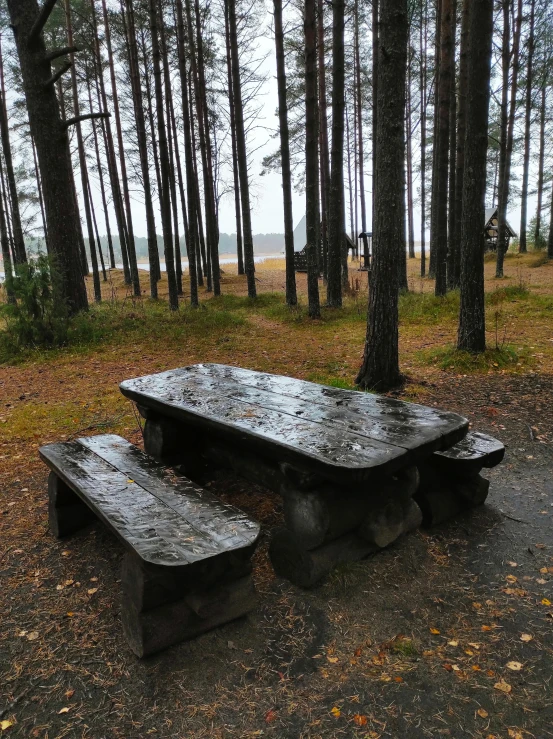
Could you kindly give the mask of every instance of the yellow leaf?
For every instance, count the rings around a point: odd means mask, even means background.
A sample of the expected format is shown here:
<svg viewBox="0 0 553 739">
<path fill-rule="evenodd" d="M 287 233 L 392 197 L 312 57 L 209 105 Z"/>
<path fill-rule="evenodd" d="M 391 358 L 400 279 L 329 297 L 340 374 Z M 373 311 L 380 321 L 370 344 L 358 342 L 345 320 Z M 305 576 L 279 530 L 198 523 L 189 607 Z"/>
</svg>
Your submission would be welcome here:
<svg viewBox="0 0 553 739">
<path fill-rule="evenodd" d="M 358 726 L 363 726 L 367 725 L 368 721 L 367 717 L 364 715 L 358 714 L 354 714 L 353 719 L 354 723 Z"/>
<path fill-rule="evenodd" d="M 341 711 L 338 707 L 334 706 L 330 711 L 333 716 L 337 718 L 341 716 Z"/>
<path fill-rule="evenodd" d="M 507 575 L 505 579 L 509 582 L 513 583 L 517 582 L 517 577 L 516 577 L 512 575 Z"/>
<path fill-rule="evenodd" d="M 542 604 L 546 606 L 550 606 L 551 605 L 551 601 L 548 599 L 547 598 L 543 598 L 541 601 Z"/>
<path fill-rule="evenodd" d="M 523 734 L 519 731 L 518 730 L 509 728 L 508 731 L 508 736 L 512 739 L 523 739 Z"/>
<path fill-rule="evenodd" d="M 321 677 L 325 679 L 327 679 L 329 676 L 329 672 L 325 668 L 321 668 L 320 671 Z"/>
<path fill-rule="evenodd" d="M 64 707 L 58 712 L 58 716 L 60 714 L 64 714 L 69 712 L 70 708 L 68 707 Z"/>
<path fill-rule="evenodd" d="M 127 483 L 129 483 L 130 484 L 136 482 L 132 479 L 127 479 Z"/>
<path fill-rule="evenodd" d="M 27 635 L 27 639 L 30 641 L 33 641 L 39 638 L 39 633 L 36 631 L 34 631 Z"/>
<path fill-rule="evenodd" d="M 477 714 L 482 718 L 487 718 L 489 714 L 488 713 L 484 708 L 481 708 L 477 710 Z"/>
<path fill-rule="evenodd" d="M 520 638 L 522 642 L 529 642 L 533 640 L 533 636 L 529 634 L 523 633 Z"/>
<path fill-rule="evenodd" d="M 91 588 L 87 590 L 87 593 L 90 595 L 92 595 L 98 591 L 98 588 Z"/>
<path fill-rule="evenodd" d="M 487 632 L 487 631 L 491 631 L 491 626 L 487 625 L 483 625 L 481 628 L 481 630 Z"/>
<path fill-rule="evenodd" d="M 546 574 L 548 573 L 548 569 L 547 567 L 543 567 L 539 570 L 541 574 Z"/>
<path fill-rule="evenodd" d="M 479 650 L 481 645 L 477 643 L 469 643 L 469 646 L 473 647 L 474 649 Z"/>
<path fill-rule="evenodd" d="M 0 730 L 3 731 L 7 730 L 9 728 L 15 724 L 15 722 L 10 720 L 2 720 L 4 721 L 0 721 Z"/>
<path fill-rule="evenodd" d="M 502 679 L 499 682 L 495 683 L 494 688 L 498 690 L 507 694 L 508 694 L 512 691 L 512 687 L 506 682 Z"/>
<path fill-rule="evenodd" d="M 506 667 L 511 670 L 514 671 L 520 671 L 523 667 L 522 663 L 515 661 L 511 661 L 507 663 Z"/>
<path fill-rule="evenodd" d="M 69 611 L 68 613 L 67 611 L 67 616 L 70 618 L 74 616 L 74 612 Z"/>
<path fill-rule="evenodd" d="M 440 631 L 438 629 L 434 628 L 430 628 L 430 633 L 436 635 L 440 634 Z"/>
<path fill-rule="evenodd" d="M 457 647 L 459 643 L 457 640 L 453 640 L 448 642 L 448 645 L 453 647 Z"/>
</svg>

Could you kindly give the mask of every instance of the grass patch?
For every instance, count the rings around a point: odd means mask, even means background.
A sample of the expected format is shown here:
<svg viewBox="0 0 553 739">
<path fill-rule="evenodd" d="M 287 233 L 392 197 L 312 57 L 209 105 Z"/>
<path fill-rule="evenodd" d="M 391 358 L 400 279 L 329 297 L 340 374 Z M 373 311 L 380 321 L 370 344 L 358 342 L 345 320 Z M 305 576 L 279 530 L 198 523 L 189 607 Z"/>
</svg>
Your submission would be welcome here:
<svg viewBox="0 0 553 739">
<path fill-rule="evenodd" d="M 492 292 L 486 294 L 485 299 L 487 305 L 497 305 L 506 302 L 517 302 L 521 300 L 527 300 L 530 294 L 528 289 L 523 285 L 511 285 L 503 287 L 498 287 Z"/>
<path fill-rule="evenodd" d="M 548 256 L 547 250 L 536 250 L 533 255 L 532 260 L 528 262 L 527 266 L 530 268 L 538 268 L 545 265 L 551 261 Z"/>
<path fill-rule="evenodd" d="M 513 346 L 506 345 L 502 347 L 487 350 L 478 354 L 465 351 L 460 351 L 453 347 L 442 347 L 419 353 L 423 361 L 427 364 L 436 366 L 445 371 L 452 370 L 456 372 L 466 374 L 499 371 L 506 369 L 514 369 L 524 363 L 527 365 L 529 357 L 519 354 Z"/>
<path fill-rule="evenodd" d="M 403 637 L 395 640 L 392 646 L 392 651 L 396 654 L 401 655 L 405 657 L 414 657 L 418 656 L 419 652 L 413 640 L 407 637 Z"/>
<path fill-rule="evenodd" d="M 81 353 L 104 344 L 117 344 L 121 346 L 129 343 L 170 342 L 177 342 L 186 337 L 202 338 L 207 337 L 216 341 L 222 336 L 246 325 L 246 318 L 236 310 L 222 309 L 212 300 L 196 309 L 186 306 L 175 312 L 169 311 L 166 303 L 148 300 L 115 301 L 92 305 L 88 312 L 82 312 L 71 319 L 65 346 L 61 349 L 28 348 L 22 349 L 13 345 L 7 332 L 0 330 L 0 363 L 17 363 L 22 361 L 52 358 L 66 351 Z"/>
<path fill-rule="evenodd" d="M 307 375 L 307 380 L 313 382 L 323 385 L 325 385 L 341 389 L 350 390 L 355 390 L 356 388 L 352 381 L 349 381 L 339 377 L 318 373 L 312 373 Z"/>
<path fill-rule="evenodd" d="M 450 291 L 443 297 L 437 297 L 431 293 L 405 292 L 400 294 L 399 301 L 399 318 L 401 323 L 433 325 L 449 321 L 457 321 L 459 311 L 459 291 Z"/>
</svg>

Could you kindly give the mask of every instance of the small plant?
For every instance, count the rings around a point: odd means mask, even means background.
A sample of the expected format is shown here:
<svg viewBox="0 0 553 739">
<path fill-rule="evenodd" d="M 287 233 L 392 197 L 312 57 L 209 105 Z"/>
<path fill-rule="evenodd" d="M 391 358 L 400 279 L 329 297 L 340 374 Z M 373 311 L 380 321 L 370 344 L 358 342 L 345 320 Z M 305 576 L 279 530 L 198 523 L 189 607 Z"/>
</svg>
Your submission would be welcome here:
<svg viewBox="0 0 553 739">
<path fill-rule="evenodd" d="M 418 650 L 412 639 L 405 637 L 400 637 L 394 640 L 392 646 L 392 651 L 405 657 L 414 657 L 418 656 Z"/>
<path fill-rule="evenodd" d="M 13 297 L 13 301 L 3 306 L 2 313 L 7 328 L 2 337 L 2 347 L 1 354 L 14 354 L 22 349 L 39 347 L 48 348 L 60 346 L 66 342 L 69 324 L 67 307 L 58 297 L 57 283 L 58 279 L 56 272 L 47 256 L 41 253 L 37 259 L 15 266 L 14 274 L 6 280 L 6 289 Z"/>
</svg>

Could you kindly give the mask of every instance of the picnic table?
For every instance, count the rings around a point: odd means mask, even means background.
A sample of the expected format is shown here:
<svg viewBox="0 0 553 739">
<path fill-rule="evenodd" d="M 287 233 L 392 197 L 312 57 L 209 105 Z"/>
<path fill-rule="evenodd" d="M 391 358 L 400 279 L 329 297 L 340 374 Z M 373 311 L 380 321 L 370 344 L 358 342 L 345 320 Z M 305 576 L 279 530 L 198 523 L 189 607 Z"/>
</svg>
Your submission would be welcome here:
<svg viewBox="0 0 553 739">
<path fill-rule="evenodd" d="M 276 572 L 301 585 L 312 585 L 340 561 L 358 559 L 386 545 L 421 523 L 421 510 L 413 498 L 419 486 L 418 467 L 438 452 L 447 451 L 466 436 L 469 422 L 458 414 L 386 397 L 324 386 L 302 380 L 218 364 L 198 364 L 121 382 L 121 393 L 136 403 L 141 414 L 146 420 L 144 434 L 146 452 L 167 464 L 182 465 L 183 472 L 192 480 L 205 474 L 206 469 L 225 466 L 258 483 L 282 494 L 285 526 L 273 536 L 269 553 Z"/>
</svg>

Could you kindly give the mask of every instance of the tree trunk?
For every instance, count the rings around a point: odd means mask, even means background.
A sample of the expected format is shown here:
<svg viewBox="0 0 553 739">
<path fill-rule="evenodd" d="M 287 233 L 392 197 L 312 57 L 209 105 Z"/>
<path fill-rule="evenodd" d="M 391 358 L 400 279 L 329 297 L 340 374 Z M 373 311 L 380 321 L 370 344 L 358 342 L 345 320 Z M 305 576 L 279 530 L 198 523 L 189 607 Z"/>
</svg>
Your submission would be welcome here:
<svg viewBox="0 0 553 739">
<path fill-rule="evenodd" d="M 518 8 L 513 40 L 512 59 L 511 91 L 506 132 L 503 172 L 500 181 L 498 204 L 498 227 L 496 273 L 497 278 L 503 277 L 503 269 L 504 259 L 509 243 L 506 220 L 510 191 L 511 162 L 512 158 L 514 132 L 514 127 L 518 87 L 519 53 L 523 5 L 522 0 L 518 0 Z M 506 64 L 507 76 L 505 84 L 509 85 L 509 60 Z M 505 1 L 508 7 L 510 0 Z M 507 38 L 507 49 L 509 44 Z"/>
<path fill-rule="evenodd" d="M 481 0 L 477 3 L 471 3 L 468 36 L 468 78 L 466 108 L 466 127 L 463 186 L 463 211 L 461 242 L 461 268 L 460 311 L 457 349 L 473 352 L 482 352 L 486 349 L 485 330 L 484 261 L 485 238 L 483 226 L 484 222 L 488 139 L 488 116 L 490 93 L 493 15 L 493 0 Z"/>
<path fill-rule="evenodd" d="M 550 218 L 548 240 L 548 247 L 547 249 L 548 259 L 553 259 L 553 188 L 552 186 L 551 199 Z"/>
<path fill-rule="evenodd" d="M 288 305 L 293 306 L 297 304 L 297 297 L 294 264 L 294 246 L 292 200 L 292 185 L 287 107 L 286 75 L 284 49 L 284 38 L 282 18 L 282 0 L 274 0 L 274 15 L 276 56 L 280 138 L 284 220 L 284 231 L 286 266 L 286 301 Z"/>
<path fill-rule="evenodd" d="M 31 143 L 33 154 L 33 160 L 35 176 L 36 181 L 42 220 L 45 244 L 46 244 L 47 253 L 50 254 L 50 250 L 47 227 L 42 186 L 37 158 L 36 147 L 33 138 L 31 134 Z"/>
<path fill-rule="evenodd" d="M 15 298 L 11 281 L 13 277 L 12 262 L 6 219 L 4 208 L 2 193 L 0 193 L 0 242 L 2 253 L 4 277 L 4 282 L 8 303 L 15 303 Z"/>
<path fill-rule="evenodd" d="M 406 168 L 407 180 L 407 210 L 408 232 L 408 252 L 409 258 L 415 258 L 414 231 L 414 217 L 413 194 L 413 168 L 412 145 L 412 124 L 411 101 L 411 75 L 410 71 L 411 65 L 411 59 L 409 59 L 407 74 L 406 117 L 406 148 L 407 164 Z"/>
<path fill-rule="evenodd" d="M 527 224 L 529 169 L 530 157 L 531 135 L 531 124 L 533 81 L 534 32 L 535 18 L 535 0 L 531 0 L 530 11 L 530 24 L 528 44 L 528 55 L 526 75 L 525 123 L 524 136 L 523 173 L 521 199 L 521 215 L 519 245 L 519 253 L 527 253 Z"/>
<path fill-rule="evenodd" d="M 225 7 L 225 32 L 227 75 L 230 120 L 232 155 L 233 176 L 237 245 L 238 274 L 241 275 L 245 274 L 244 264 L 241 207 L 239 177 L 237 160 L 238 156 L 237 152 L 235 107 L 232 76 L 232 65 L 231 56 L 230 33 L 228 18 L 228 9 Z M 275 39 L 277 34 L 276 27 L 276 9 L 275 12 Z M 278 84 L 278 57 L 277 55 L 277 86 Z M 286 218 L 285 216 L 285 246 L 286 244 Z M 287 270 L 287 281 L 289 276 Z"/>
<path fill-rule="evenodd" d="M 319 106 L 319 142 L 321 209 L 321 247 L 323 264 L 322 268 L 324 280 L 328 279 L 328 243 L 329 239 L 328 222 L 328 217 L 330 205 L 330 162 L 328 136 L 327 98 L 326 87 L 326 68 L 324 16 L 324 0 L 317 0 L 317 22 L 318 56 Z"/>
<path fill-rule="evenodd" d="M 456 213 L 454 199 L 455 195 L 456 167 L 456 141 L 457 137 L 456 124 L 457 114 L 456 77 L 456 56 L 455 52 L 457 29 L 457 0 L 453 0 L 452 21 L 452 39 L 453 45 L 450 63 L 450 98 L 449 111 L 450 115 L 449 124 L 449 169 L 448 192 L 447 249 L 447 267 L 446 271 L 447 289 L 452 290 L 458 288 L 460 277 L 459 273 L 460 267 L 459 252 L 455 240 L 455 221 Z"/>
<path fill-rule="evenodd" d="M 234 100 L 239 179 L 240 179 L 240 191 L 242 206 L 242 217 L 244 236 L 244 255 L 245 269 L 248 285 L 248 295 L 251 299 L 256 297 L 255 270 L 249 189 L 249 182 L 246 146 L 246 139 L 240 75 L 236 17 L 236 0 L 225 0 L 225 4 L 228 13 L 229 27 L 229 35 L 231 51 L 231 60 Z"/>
<path fill-rule="evenodd" d="M 31 130 L 36 146 L 43 186 L 45 207 L 50 245 L 61 281 L 61 299 L 66 302 L 71 313 L 87 308 L 87 298 L 78 249 L 78 225 L 79 219 L 72 188 L 72 169 L 66 127 L 62 124 L 58 103 L 53 86 L 47 83 L 52 76 L 51 65 L 47 59 L 42 33 L 30 34 L 40 11 L 36 0 L 8 0 L 8 9 L 17 49 Z"/>
<path fill-rule="evenodd" d="M 136 33 L 132 0 L 125 0 L 127 33 L 127 41 L 132 94 L 135 115 L 137 140 L 138 145 L 144 197 L 149 263 L 150 296 L 156 300 L 158 296 L 157 281 L 157 275 L 159 267 L 159 257 L 151 187 L 145 121 L 138 63 L 138 55 L 136 39 Z M 119 141 L 120 156 L 122 156 L 122 141 Z M 131 211 L 127 205 L 127 217 Z M 122 181 L 126 182 L 126 176 Z"/>
<path fill-rule="evenodd" d="M 107 11 L 106 0 L 102 0 L 105 39 L 107 49 L 112 95 L 113 111 L 115 120 L 121 170 L 122 194 L 119 185 L 119 178 L 113 138 L 110 124 L 108 119 L 105 129 L 111 162 L 112 176 L 112 185 L 119 197 L 124 202 L 125 210 L 122 203 L 117 207 L 116 214 L 118 221 L 118 228 L 124 230 L 124 243 L 120 242 L 125 279 L 132 280 L 134 296 L 140 296 L 141 292 L 137 263 L 134 232 L 130 201 L 130 196 L 126 166 L 124 146 L 113 57 L 111 41 L 111 35 Z M 102 96 L 103 100 L 107 101 L 103 79 L 100 74 Z M 121 16 L 124 22 L 124 13 L 122 9 Z M 121 211 L 117 216 L 117 210 Z"/>
<path fill-rule="evenodd" d="M 438 160 L 439 142 L 439 125 L 440 119 L 439 108 L 440 79 L 442 15 L 443 0 L 435 0 L 436 12 L 436 27 L 434 43 L 434 77 L 433 106 L 434 110 L 433 121 L 432 156 L 430 220 L 430 244 L 429 267 L 429 277 L 433 279 L 436 275 L 436 266 L 438 227 L 437 221 L 439 194 Z"/>
<path fill-rule="evenodd" d="M 468 41 L 471 0 L 463 0 L 461 23 L 460 53 L 457 119 L 456 151 L 455 162 L 451 161 L 451 167 L 455 166 L 455 192 L 450 194 L 450 207 L 455 209 L 454 229 L 451 237 L 451 247 L 457 256 L 455 264 L 455 287 L 460 286 L 460 265 L 461 237 L 463 214 L 462 206 L 463 192 L 466 127 L 466 112 L 468 88 L 468 70 L 469 54 Z"/>
<path fill-rule="evenodd" d="M 182 0 L 176 0 L 178 53 L 181 88 L 185 159 L 188 202 L 188 224 L 189 236 L 188 253 L 191 299 L 191 304 L 195 307 L 199 306 L 198 293 L 197 270 L 196 258 L 198 251 L 198 221 L 196 191 L 196 177 L 193 163 L 194 155 L 192 147 L 191 128 L 188 93 L 188 78 L 186 64 L 186 42 L 185 27 Z"/>
<path fill-rule="evenodd" d="M 541 224 L 542 220 L 541 215 L 543 204 L 544 178 L 545 150 L 545 135 L 546 113 L 546 90 L 547 74 L 545 74 L 541 86 L 540 119 L 539 154 L 538 159 L 537 203 L 536 220 L 534 239 L 535 247 L 539 246 L 542 238 L 541 231 Z"/>
<path fill-rule="evenodd" d="M 369 249 L 367 231 L 366 206 L 364 172 L 364 152 L 363 131 L 362 108 L 361 77 L 360 51 L 359 44 L 359 23 L 358 0 L 356 0 L 355 9 L 355 53 L 356 87 L 355 93 L 356 101 L 357 123 L 357 141 L 359 168 L 359 191 L 360 203 L 361 225 L 363 244 L 364 263 L 367 268 L 369 264 Z M 355 243 L 357 244 L 358 233 L 355 233 Z"/>
<path fill-rule="evenodd" d="M 15 263 L 19 264 L 27 261 L 24 239 L 19 206 L 19 199 L 17 190 L 13 165 L 10 141 L 6 97 L 4 80 L 3 61 L 1 48 L 0 44 L 0 136 L 4 158 L 8 188 L 10 197 L 13 234 Z"/>
<path fill-rule="evenodd" d="M 317 261 L 319 221 L 318 175 L 318 115 L 317 92 L 317 57 L 316 0 L 305 0 L 304 15 L 305 63 L 305 111 L 306 119 L 305 168 L 306 212 L 306 232 L 308 304 L 309 314 L 312 318 L 320 318 L 320 307 L 318 285 L 319 270 Z M 330 263 L 329 265 L 329 286 L 330 284 Z"/>
<path fill-rule="evenodd" d="M 435 204 L 435 274 L 436 278 L 435 291 L 436 296 L 444 296 L 447 291 L 447 222 L 449 135 L 451 92 L 451 59 L 454 47 L 453 30 L 453 0 L 441 0 L 440 61 L 439 66 L 438 89 L 439 106 L 438 111 L 438 133 L 436 155 L 436 178 L 435 185 L 437 189 Z"/>
<path fill-rule="evenodd" d="M 344 154 L 345 67 L 344 52 L 345 8 L 344 0 L 333 0 L 332 96 L 332 131 L 331 154 L 330 199 L 328 218 L 329 235 L 328 256 L 327 304 L 331 307 L 342 307 L 342 288 L 348 285 L 347 250 L 344 261 L 344 187 L 343 176 Z"/>
<path fill-rule="evenodd" d="M 426 277 L 426 135 L 427 113 L 427 3 L 421 4 L 420 29 L 420 45 L 421 53 L 420 76 L 421 116 L 420 120 L 421 130 L 421 161 L 420 165 L 421 183 L 420 187 L 421 209 L 421 277 Z"/>
<path fill-rule="evenodd" d="M 379 48 L 377 86 L 377 136 L 374 146 L 376 153 L 376 182 L 372 269 L 370 277 L 368 321 L 363 363 L 356 379 L 357 384 L 364 388 L 383 390 L 397 385 L 401 380 L 398 351 L 398 301 L 399 275 L 397 256 L 405 239 L 404 175 L 405 159 L 404 113 L 405 108 L 408 24 L 407 0 L 380 0 L 379 29 Z"/>
<path fill-rule="evenodd" d="M 165 264 L 168 281 L 169 297 L 169 306 L 171 310 L 178 310 L 178 297 L 174 257 L 174 249 L 171 216 L 170 180 L 171 176 L 166 122 L 164 116 L 163 84 L 162 77 L 158 22 L 163 23 L 163 19 L 158 19 L 157 0 L 149 0 L 149 9 L 155 96 L 156 101 L 157 126 L 159 149 L 159 156 L 161 180 L 161 190 L 159 194 L 164 246 Z"/>
</svg>

